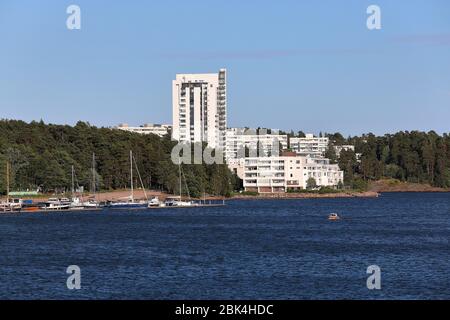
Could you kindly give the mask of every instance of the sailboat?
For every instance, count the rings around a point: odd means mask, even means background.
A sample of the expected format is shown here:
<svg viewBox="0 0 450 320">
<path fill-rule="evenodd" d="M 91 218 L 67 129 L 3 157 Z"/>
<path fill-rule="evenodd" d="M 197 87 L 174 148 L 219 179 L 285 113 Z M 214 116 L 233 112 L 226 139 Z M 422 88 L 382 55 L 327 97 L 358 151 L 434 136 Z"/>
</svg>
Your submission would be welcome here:
<svg viewBox="0 0 450 320">
<path fill-rule="evenodd" d="M 95 157 L 95 153 L 93 153 L 92 158 L 92 169 L 91 167 L 92 173 L 92 186 L 93 198 L 88 200 L 88 201 L 83 202 L 83 207 L 86 208 L 96 208 L 100 207 L 100 206 L 96 198 L 96 177 L 95 164 L 96 162 Z"/>
<path fill-rule="evenodd" d="M 165 205 L 167 207 L 187 207 L 194 206 L 194 203 L 191 201 L 183 201 L 182 198 L 182 179 L 181 166 L 181 162 L 180 160 L 178 165 L 179 167 L 179 196 L 171 197 L 166 198 Z"/>
<path fill-rule="evenodd" d="M 99 206 L 98 202 L 95 199 L 95 184 L 96 186 L 95 177 L 95 154 L 93 154 L 92 171 L 92 188 L 94 195 L 94 199 L 91 199 L 87 201 L 84 201 L 82 195 L 79 197 L 75 196 L 75 173 L 74 166 L 72 166 L 72 176 L 71 195 L 70 208 L 73 209 L 79 209 L 98 208 Z"/>
<path fill-rule="evenodd" d="M 131 150 L 130 152 L 130 177 L 131 191 L 130 196 L 127 201 L 115 202 L 111 203 L 108 207 L 114 209 L 126 209 L 147 208 L 148 206 L 148 201 L 135 201 L 134 195 L 133 176 L 133 155 Z M 146 197 L 145 189 L 143 185 L 142 186 L 145 195 Z M 136 165 L 136 168 L 138 172 L 139 177 L 140 179 L 140 175 Z M 142 181 L 141 179 L 141 183 L 142 185 Z"/>
<path fill-rule="evenodd" d="M 4 201 L 0 202 L 0 211 L 7 212 L 7 211 L 11 212 L 16 211 L 20 211 L 22 208 L 23 203 L 21 199 L 12 199 L 12 200 L 9 198 L 10 194 L 10 164 L 8 160 L 6 163 L 6 181 L 7 179 L 6 185 L 7 189 L 6 194 L 6 201 Z"/>
<path fill-rule="evenodd" d="M 71 192 L 70 209 L 82 209 L 84 208 L 81 200 L 77 197 L 75 197 L 75 172 L 74 167 L 72 164 L 71 171 L 71 177 L 72 181 L 71 188 Z"/>
</svg>

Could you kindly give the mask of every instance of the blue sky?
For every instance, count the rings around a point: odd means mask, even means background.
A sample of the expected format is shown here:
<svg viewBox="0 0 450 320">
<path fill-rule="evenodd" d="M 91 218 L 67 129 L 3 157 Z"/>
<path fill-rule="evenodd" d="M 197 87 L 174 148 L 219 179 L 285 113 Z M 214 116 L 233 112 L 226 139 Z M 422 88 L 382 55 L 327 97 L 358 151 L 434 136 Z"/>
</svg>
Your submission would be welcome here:
<svg viewBox="0 0 450 320">
<path fill-rule="evenodd" d="M 234 0 L 151 1 L 61 0 L 0 0 L 0 118 L 8 118 L 73 124 L 80 120 L 101 126 L 111 126 L 124 122 L 134 125 L 171 122 L 171 82 L 176 73 L 215 72 L 224 66 L 228 71 L 228 126 L 246 126 L 301 130 L 309 132 L 342 132 L 345 136 L 370 132 L 381 134 L 403 130 L 434 130 L 441 132 L 450 132 L 450 2 L 446 0 L 374 0 L 294 1 Z M 82 12 L 82 30 L 70 31 L 66 28 L 66 8 L 72 4 L 80 5 Z M 372 4 L 380 5 L 382 12 L 382 30 L 369 31 L 366 27 L 366 8 Z"/>
</svg>

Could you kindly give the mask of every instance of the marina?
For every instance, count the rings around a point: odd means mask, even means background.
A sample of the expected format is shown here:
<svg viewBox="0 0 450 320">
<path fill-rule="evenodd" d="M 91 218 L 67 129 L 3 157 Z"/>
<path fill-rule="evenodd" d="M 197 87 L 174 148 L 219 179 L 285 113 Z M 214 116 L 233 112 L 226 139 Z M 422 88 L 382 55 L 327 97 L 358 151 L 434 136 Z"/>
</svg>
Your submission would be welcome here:
<svg viewBox="0 0 450 320">
<path fill-rule="evenodd" d="M 200 202 L 192 202 L 188 205 L 166 205 L 163 203 L 157 206 L 150 206 L 145 204 L 139 205 L 128 206 L 114 205 L 116 206 L 101 205 L 97 207 L 75 207 L 55 205 L 43 206 L 37 205 L 39 204 L 19 207 L 19 206 L 14 207 L 12 210 L 0 204 L 0 214 L 10 214 L 33 213 L 59 213 L 92 212 L 99 212 L 112 210 L 133 211 L 148 211 L 160 209 L 170 209 L 193 208 L 221 207 L 226 205 L 225 202 L 211 202 L 205 203 L 198 201 Z"/>
<path fill-rule="evenodd" d="M 92 155 L 91 182 L 91 188 L 92 194 L 85 199 L 82 193 L 78 192 L 79 188 L 75 188 L 76 176 L 74 166 L 71 167 L 71 182 L 70 197 L 59 197 L 53 196 L 44 201 L 34 201 L 30 199 L 12 198 L 9 195 L 16 194 L 22 194 L 27 195 L 27 192 L 10 192 L 10 163 L 6 162 L 7 191 L 5 200 L 0 201 L 0 213 L 41 213 L 62 212 L 66 213 L 77 212 L 89 212 L 96 211 L 101 212 L 105 209 L 118 210 L 146 210 L 170 208 L 198 208 L 224 206 L 226 200 L 201 200 L 191 199 L 188 191 L 188 196 L 183 198 L 182 191 L 182 177 L 181 164 L 178 164 L 179 195 L 175 196 L 169 196 L 163 201 L 156 196 L 149 199 L 140 173 L 131 149 L 129 153 L 130 171 L 130 196 L 119 199 L 99 202 L 96 190 L 96 161 L 95 154 Z M 136 171 L 143 191 L 144 199 L 135 199 L 134 174 L 134 170 Z"/>
</svg>

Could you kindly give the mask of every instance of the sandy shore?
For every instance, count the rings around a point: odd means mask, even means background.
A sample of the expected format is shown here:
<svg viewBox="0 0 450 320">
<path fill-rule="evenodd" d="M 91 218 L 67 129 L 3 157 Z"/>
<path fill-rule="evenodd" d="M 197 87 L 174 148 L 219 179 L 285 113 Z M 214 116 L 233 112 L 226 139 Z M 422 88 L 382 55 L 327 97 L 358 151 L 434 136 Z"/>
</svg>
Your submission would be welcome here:
<svg viewBox="0 0 450 320">
<path fill-rule="evenodd" d="M 226 199 L 233 200 L 281 199 L 302 199 L 325 198 L 373 198 L 377 197 L 384 192 L 450 192 L 450 190 L 446 189 L 438 188 L 423 184 L 406 183 L 393 180 L 380 180 L 382 181 L 372 182 L 369 186 L 369 191 L 363 192 L 354 192 L 350 191 L 346 192 L 319 194 L 321 193 L 278 193 L 270 194 L 250 195 L 236 194 Z M 130 190 L 115 190 L 117 191 L 101 192 L 96 194 L 96 200 L 101 202 L 108 201 L 117 201 L 130 199 Z M 146 191 L 148 200 L 157 196 L 162 202 L 168 197 L 172 195 L 156 190 Z M 40 197 L 33 197 L 33 202 L 42 202 L 47 201 L 49 197 L 64 197 L 61 195 L 57 196 L 49 195 L 43 195 Z M 134 193 L 135 200 L 144 200 L 145 196 L 143 190 L 137 189 Z M 224 197 L 211 196 L 207 196 L 205 200 L 222 200 Z M 83 194 L 84 202 L 93 196 L 89 194 Z"/>
<path fill-rule="evenodd" d="M 226 199 L 241 200 L 266 199 L 298 199 L 321 198 L 342 198 L 365 197 L 378 197 L 379 193 L 371 191 L 366 192 L 346 192 L 322 194 L 314 193 L 290 193 L 262 194 L 254 196 L 250 195 L 242 195 L 238 194 Z M 101 202 L 106 201 L 116 201 L 129 199 L 130 195 L 130 190 L 118 190 L 116 191 L 96 193 L 96 200 Z M 146 191 L 147 198 L 157 197 L 163 201 L 168 197 L 172 195 L 158 191 Z M 134 193 L 135 200 L 144 200 L 145 196 L 143 190 L 135 190 Z M 47 201 L 49 197 L 57 197 L 50 195 L 44 195 L 41 197 L 33 198 L 33 202 L 42 202 Z M 205 200 L 222 200 L 224 197 L 211 196 L 207 196 Z M 83 200 L 87 200 L 93 196 L 89 194 L 83 194 Z"/>
<path fill-rule="evenodd" d="M 114 201 L 125 200 L 129 199 L 130 195 L 130 190 L 116 190 L 118 191 L 102 192 L 98 193 L 95 195 L 95 199 L 100 202 L 107 201 Z M 150 199 L 156 196 L 161 200 L 165 200 L 168 195 L 164 193 L 157 191 L 146 191 L 147 197 Z M 56 196 L 52 195 L 44 195 L 41 197 L 34 197 L 32 202 L 42 202 L 47 201 L 49 197 L 56 197 L 60 198 L 64 196 L 60 195 Z M 135 190 L 134 193 L 135 200 L 145 200 L 145 195 L 142 190 Z M 92 194 L 83 194 L 82 196 L 76 195 L 84 200 L 93 199 L 94 197 Z M 70 196 L 69 194 L 65 196 Z"/>
</svg>

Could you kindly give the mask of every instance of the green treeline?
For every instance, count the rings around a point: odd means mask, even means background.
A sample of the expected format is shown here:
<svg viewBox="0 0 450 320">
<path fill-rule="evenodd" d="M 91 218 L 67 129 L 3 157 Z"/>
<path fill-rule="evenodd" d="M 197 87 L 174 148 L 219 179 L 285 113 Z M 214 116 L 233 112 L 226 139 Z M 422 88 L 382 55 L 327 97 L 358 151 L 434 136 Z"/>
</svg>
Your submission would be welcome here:
<svg viewBox="0 0 450 320">
<path fill-rule="evenodd" d="M 179 194 L 178 165 L 172 163 L 170 156 L 175 143 L 168 137 L 161 138 L 154 135 L 142 135 L 104 128 L 99 128 L 80 122 L 73 126 L 45 124 L 41 122 L 26 123 L 22 121 L 0 120 L 0 192 L 4 194 L 6 190 L 6 161 L 11 162 L 11 190 L 32 190 L 40 187 L 43 192 L 62 192 L 71 188 L 71 169 L 74 165 L 77 186 L 83 186 L 85 190 L 92 190 L 92 154 L 95 153 L 97 190 L 112 190 L 130 188 L 130 172 L 129 151 L 132 150 L 145 187 Z M 231 193 L 237 180 L 225 165 L 182 165 L 182 193 L 197 197 L 207 194 L 227 196 Z M 136 174 L 136 185 L 140 185 Z"/>
<path fill-rule="evenodd" d="M 96 155 L 96 190 L 112 190 L 129 188 L 130 174 L 129 151 L 132 150 L 145 187 L 177 194 L 179 189 L 178 166 L 171 161 L 170 154 L 175 143 L 168 137 L 161 138 L 154 135 L 142 135 L 106 128 L 98 128 L 79 121 L 75 126 L 54 125 L 37 122 L 26 123 L 22 121 L 8 120 L 0 120 L 0 193 L 6 193 L 6 161 L 11 162 L 11 190 L 22 191 L 40 188 L 44 192 L 50 192 L 70 190 L 71 184 L 71 167 L 74 166 L 76 175 L 76 185 L 84 187 L 87 191 L 92 189 L 92 153 Z M 368 181 L 386 178 L 394 178 L 403 181 L 418 183 L 428 183 L 434 186 L 446 188 L 450 187 L 450 134 L 439 135 L 432 131 L 428 133 L 413 131 L 385 135 L 380 137 L 372 134 L 345 138 L 340 134 L 323 134 L 330 138 L 330 147 L 326 156 L 338 164 L 345 173 L 345 185 L 355 189 L 364 189 Z M 182 165 L 182 193 L 197 197 L 207 194 L 227 196 L 241 187 L 242 182 L 223 165 Z M 332 146 L 354 144 L 356 151 L 344 151 L 337 157 Z M 140 185 L 136 175 L 136 185 Z"/>
<path fill-rule="evenodd" d="M 372 180 L 378 180 L 384 178 L 391 178 L 414 183 L 427 183 L 434 186 L 446 188 L 450 187 L 450 134 L 439 135 L 432 131 L 427 133 L 416 131 L 409 132 L 399 132 L 395 134 L 389 134 L 379 137 L 369 134 L 358 137 L 350 137 L 346 139 L 339 133 L 328 135 L 331 145 L 344 145 L 348 144 L 355 145 L 355 152 L 349 151 L 343 151 L 339 159 L 333 153 L 333 148 L 329 149 L 327 156 L 337 161 L 345 174 L 345 184 L 358 188 L 366 182 Z M 360 154 L 359 162 L 355 154 Z"/>
</svg>

